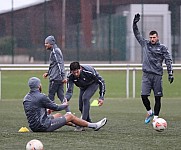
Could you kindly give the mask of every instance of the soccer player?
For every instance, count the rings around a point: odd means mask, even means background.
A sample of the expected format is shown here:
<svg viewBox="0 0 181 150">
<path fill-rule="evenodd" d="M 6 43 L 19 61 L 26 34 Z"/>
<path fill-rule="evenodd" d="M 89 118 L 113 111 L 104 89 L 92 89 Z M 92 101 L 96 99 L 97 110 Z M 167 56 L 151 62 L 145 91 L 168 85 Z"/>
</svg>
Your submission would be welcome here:
<svg viewBox="0 0 181 150">
<path fill-rule="evenodd" d="M 73 94 L 73 90 L 74 84 L 80 89 L 79 96 L 79 109 L 82 115 L 82 119 L 87 121 L 91 122 L 90 113 L 89 115 L 90 107 L 90 100 L 91 98 L 97 90 L 99 86 L 99 98 L 98 102 L 99 106 L 102 106 L 104 101 L 105 87 L 105 85 L 104 80 L 94 68 L 88 65 L 80 65 L 79 62 L 72 62 L 70 65 L 70 73 L 67 78 L 68 79 L 67 86 L 68 87 L 67 91 L 65 95 L 65 99 L 69 101 L 71 98 Z M 77 127 L 77 131 L 80 131 L 84 129 L 82 128 Z"/>
<path fill-rule="evenodd" d="M 41 94 L 42 88 L 41 83 L 39 78 L 35 77 L 31 77 L 28 82 L 28 83 L 30 90 L 26 95 L 23 102 L 24 108 L 25 113 L 29 124 L 30 129 L 34 132 L 50 132 L 60 128 L 65 125 L 74 126 L 76 125 L 79 126 L 91 128 L 97 131 L 106 124 L 107 120 L 106 118 L 105 118 L 100 121 L 96 123 L 91 123 L 81 119 L 73 115 L 74 114 L 67 113 L 64 115 L 59 114 L 61 113 L 57 113 L 53 115 L 48 115 L 47 113 L 47 109 L 53 110 L 56 111 L 60 111 L 67 108 L 68 106 L 68 102 L 64 101 L 61 105 L 57 105 L 54 101 L 50 100 L 49 97 L 42 93 Z"/>
<path fill-rule="evenodd" d="M 162 83 L 163 69 L 162 64 L 164 59 L 167 67 L 168 77 L 170 84 L 173 82 L 174 78 L 173 76 L 172 59 L 168 50 L 167 47 L 159 42 L 159 37 L 157 31 L 151 31 L 149 34 L 149 40 L 144 39 L 144 38 L 140 33 L 137 26 L 137 23 L 140 19 L 140 14 L 136 14 L 133 21 L 133 31 L 136 38 L 143 50 L 142 71 L 143 71 L 142 80 L 142 88 L 141 95 L 142 101 L 147 111 L 147 115 L 145 120 L 145 124 L 148 124 L 153 116 L 154 116 L 153 121 L 157 118 L 158 118 L 160 112 L 161 106 L 161 97 L 163 96 Z M 155 99 L 154 112 L 150 106 L 150 102 L 148 98 L 150 96 L 151 90 L 153 90 Z"/>
<path fill-rule="evenodd" d="M 57 95 L 61 102 L 63 102 L 64 96 L 64 84 L 67 82 L 65 73 L 64 62 L 63 55 L 60 49 L 56 44 L 56 40 L 55 40 L 54 36 L 50 35 L 45 40 L 45 48 L 50 51 L 50 57 L 49 59 L 50 63 L 48 72 L 47 72 L 43 74 L 43 78 L 47 78 L 49 75 L 49 93 L 48 95 L 51 100 L 54 101 L 55 95 L 57 92 Z M 65 111 L 70 111 L 67 107 L 67 110 Z"/>
</svg>

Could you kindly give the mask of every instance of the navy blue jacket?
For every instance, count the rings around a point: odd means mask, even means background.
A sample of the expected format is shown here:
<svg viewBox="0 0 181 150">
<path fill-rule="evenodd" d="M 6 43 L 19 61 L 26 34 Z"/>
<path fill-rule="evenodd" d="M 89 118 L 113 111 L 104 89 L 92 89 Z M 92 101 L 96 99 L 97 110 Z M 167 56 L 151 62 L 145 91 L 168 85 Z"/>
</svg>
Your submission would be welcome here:
<svg viewBox="0 0 181 150">
<path fill-rule="evenodd" d="M 33 90 L 29 90 L 31 91 L 24 97 L 23 106 L 24 104 L 24 110 L 30 127 L 32 131 L 46 131 L 46 129 L 50 126 L 51 122 L 51 121 L 47 114 L 47 109 L 56 110 L 54 111 L 59 111 L 65 109 L 67 106 L 60 105 L 60 106 L 56 104 L 48 98 L 45 94 L 41 93 L 39 93 L 41 92 L 37 89 Z"/>
<path fill-rule="evenodd" d="M 74 76 L 74 75 L 70 73 L 67 78 L 68 78 L 68 80 L 67 87 L 68 87 L 65 97 L 68 100 L 70 100 L 73 94 L 73 90 L 74 84 L 81 89 L 85 89 L 91 85 L 91 84 L 96 83 L 99 85 L 99 93 L 100 97 L 99 98 L 103 100 L 104 100 L 105 89 L 105 85 L 104 80 L 94 68 L 88 65 L 81 65 L 82 68 L 80 73 L 80 77 L 78 78 Z"/>
</svg>

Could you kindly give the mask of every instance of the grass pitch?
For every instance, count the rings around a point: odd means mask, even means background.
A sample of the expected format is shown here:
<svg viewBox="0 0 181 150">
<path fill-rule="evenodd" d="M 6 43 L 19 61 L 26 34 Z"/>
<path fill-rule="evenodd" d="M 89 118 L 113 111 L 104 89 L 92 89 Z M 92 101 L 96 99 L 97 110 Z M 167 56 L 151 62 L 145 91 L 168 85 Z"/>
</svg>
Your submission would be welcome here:
<svg viewBox="0 0 181 150">
<path fill-rule="evenodd" d="M 76 150 L 128 150 L 151 150 L 180 149 L 181 145 L 181 125 L 181 108 L 180 110 L 181 102 L 180 82 L 181 80 L 180 71 L 174 71 L 175 79 L 174 83 L 170 85 L 167 80 L 166 74 L 163 79 L 163 84 L 165 94 L 162 100 L 162 106 L 160 116 L 166 120 L 168 124 L 168 128 L 163 132 L 158 132 L 153 129 L 151 123 L 147 125 L 144 124 L 145 115 L 146 111 L 139 97 L 140 90 L 141 74 L 139 71 L 136 75 L 136 99 L 126 99 L 125 80 L 125 72 L 99 72 L 105 79 L 107 92 L 106 90 L 105 102 L 102 107 L 91 107 L 91 115 L 94 122 L 106 117 L 108 118 L 108 123 L 97 132 L 90 129 L 88 129 L 84 132 L 74 132 L 72 127 L 64 127 L 52 133 L 35 133 L 31 132 L 25 133 L 19 133 L 18 130 L 22 127 L 28 127 L 27 121 L 23 109 L 22 103 L 24 95 L 28 92 L 27 81 L 30 76 L 37 76 L 42 80 L 43 86 L 43 92 L 47 94 L 48 88 L 48 80 L 42 79 L 42 72 L 24 71 L 26 72 L 2 72 L 2 100 L 0 100 L 0 150 L 12 150 L 16 149 L 20 150 L 24 150 L 27 142 L 33 139 L 39 139 L 43 143 L 45 150 L 51 150 L 64 149 L 69 150 L 73 149 Z M 71 110 L 79 117 L 81 116 L 78 110 L 78 89 L 75 87 L 74 95 L 70 103 Z M 153 107 L 154 101 L 152 95 L 150 99 Z M 97 98 L 98 92 L 92 99 L 92 100 Z M 60 103 L 57 99 L 56 103 Z M 131 81 L 130 86 L 131 88 Z"/>
<path fill-rule="evenodd" d="M 151 124 L 145 125 L 144 122 L 145 114 L 145 110 L 140 100 L 141 99 L 107 99 L 102 107 L 91 107 L 91 113 L 93 121 L 98 121 L 104 117 L 108 117 L 108 121 L 106 125 L 98 131 L 93 131 L 92 129 L 88 129 L 83 132 L 73 132 L 74 128 L 70 127 L 63 127 L 54 132 L 48 133 L 35 133 L 31 132 L 25 133 L 19 133 L 18 130 L 22 127 L 28 127 L 28 125 L 24 114 L 22 105 L 22 101 L 18 100 L 8 100 L 0 102 L 0 127 L 0 150 L 12 150 L 16 149 L 20 150 L 24 150 L 26 143 L 32 139 L 39 139 L 43 143 L 45 150 L 69 149 L 82 150 L 93 150 L 91 149 L 98 150 L 139 150 L 143 149 L 152 150 L 180 149 L 181 145 L 180 141 L 181 137 L 180 132 L 181 134 L 181 118 L 180 116 L 181 112 L 180 107 L 181 103 L 180 99 L 164 99 L 160 115 L 162 117 L 166 120 L 168 124 L 168 128 L 162 132 L 158 132 L 153 129 Z M 70 105 L 74 113 L 79 116 L 77 101 L 76 100 L 72 100 Z"/>
</svg>

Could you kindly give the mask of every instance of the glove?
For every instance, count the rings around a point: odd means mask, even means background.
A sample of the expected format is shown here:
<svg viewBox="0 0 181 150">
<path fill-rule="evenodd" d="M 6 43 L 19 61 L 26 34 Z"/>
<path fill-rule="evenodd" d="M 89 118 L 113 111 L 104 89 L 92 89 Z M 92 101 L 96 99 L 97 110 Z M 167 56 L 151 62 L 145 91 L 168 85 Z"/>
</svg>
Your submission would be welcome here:
<svg viewBox="0 0 181 150">
<path fill-rule="evenodd" d="M 136 24 L 140 19 L 140 14 L 138 13 L 136 14 L 135 15 L 133 22 L 134 23 Z"/>
<path fill-rule="evenodd" d="M 171 84 L 172 83 L 174 79 L 173 74 L 169 74 L 168 79 L 168 80 L 170 83 Z"/>
</svg>

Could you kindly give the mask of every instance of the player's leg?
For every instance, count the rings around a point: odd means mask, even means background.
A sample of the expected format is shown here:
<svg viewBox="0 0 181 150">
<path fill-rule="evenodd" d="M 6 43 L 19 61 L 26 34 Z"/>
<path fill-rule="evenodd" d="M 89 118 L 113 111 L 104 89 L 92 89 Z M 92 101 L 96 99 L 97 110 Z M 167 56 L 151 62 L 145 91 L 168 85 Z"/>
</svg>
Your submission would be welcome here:
<svg viewBox="0 0 181 150">
<path fill-rule="evenodd" d="M 53 118 L 51 119 L 59 118 L 63 116 L 61 113 L 57 113 L 52 115 Z M 67 122 L 66 125 L 76 127 L 74 126 L 76 125 L 71 122 Z"/>
<path fill-rule="evenodd" d="M 83 109 L 83 105 L 82 96 L 85 91 L 86 90 L 80 89 L 79 94 L 79 110 L 81 113 L 82 114 Z"/>
<path fill-rule="evenodd" d="M 159 115 L 161 107 L 161 96 L 155 96 L 155 100 L 154 111 L 154 116 L 153 120 L 157 119 Z"/>
<path fill-rule="evenodd" d="M 64 96 L 64 84 L 63 83 L 59 83 L 58 86 L 57 92 L 57 96 L 61 102 L 63 102 Z"/>
<path fill-rule="evenodd" d="M 51 115 L 49 115 L 50 120 L 51 118 L 51 123 L 50 127 L 45 131 L 50 132 L 51 132 L 60 128 L 65 125 L 72 126 L 74 127 L 75 125 L 71 122 L 67 122 L 67 119 L 62 114 L 58 113 Z"/>
<path fill-rule="evenodd" d="M 83 108 L 82 114 L 82 118 L 83 120 L 87 120 L 87 121 L 91 122 L 90 113 L 89 114 L 90 110 L 90 100 L 93 95 L 94 95 L 98 88 L 98 84 L 94 83 L 95 84 L 90 85 L 85 91 L 82 96 Z"/>
<path fill-rule="evenodd" d="M 65 114 L 64 117 L 65 117 L 67 122 L 71 122 L 76 125 L 78 126 L 92 128 L 97 131 L 98 130 L 102 127 L 107 123 L 107 119 L 105 118 L 99 121 L 100 122 L 92 123 L 88 122 L 82 119 L 77 117 L 72 114 Z"/>
<path fill-rule="evenodd" d="M 61 102 L 62 103 L 63 103 L 64 95 L 64 84 L 62 83 L 57 83 L 58 87 L 57 88 L 57 96 Z M 71 112 L 70 109 L 69 105 L 65 110 L 67 112 Z"/>
<path fill-rule="evenodd" d="M 146 117 L 145 120 L 145 124 L 149 123 L 151 119 L 152 115 L 153 117 L 153 112 L 151 108 L 150 101 L 148 98 L 149 94 L 150 95 L 152 87 L 152 75 L 147 73 L 143 73 L 142 80 L 142 87 L 141 96 L 143 104 L 145 107 L 147 111 Z"/>
<path fill-rule="evenodd" d="M 61 116 L 53 119 L 51 119 L 51 124 L 46 131 L 49 132 L 51 132 L 60 128 L 65 125 L 66 125 L 67 122 L 65 116 Z"/>
<path fill-rule="evenodd" d="M 58 85 L 54 82 L 56 81 L 50 81 L 49 84 L 49 92 L 48 96 L 50 99 L 50 100 L 54 101 L 55 95 L 56 91 L 57 93 L 58 87 Z"/>
<path fill-rule="evenodd" d="M 83 103 L 82 98 L 82 96 L 85 91 L 86 90 L 80 89 L 79 94 L 79 110 L 81 113 L 81 117 L 80 118 L 82 119 Z M 84 127 L 78 126 L 77 125 L 74 131 L 85 131 Z"/>
<path fill-rule="evenodd" d="M 82 115 L 83 109 L 83 99 L 82 98 L 84 94 L 85 90 L 81 89 L 80 88 L 79 99 L 79 110 L 81 113 Z M 89 115 L 88 113 L 87 119 L 83 119 L 89 122 L 91 122 L 91 120 Z M 81 117 L 82 119 L 82 116 Z"/>
<path fill-rule="evenodd" d="M 161 97 L 163 96 L 162 81 L 162 76 L 158 75 L 155 75 L 154 81 L 155 80 L 153 87 L 153 89 L 155 97 L 154 113 L 154 118 L 153 119 L 159 118 L 158 117 L 160 112 L 161 106 Z"/>
</svg>

